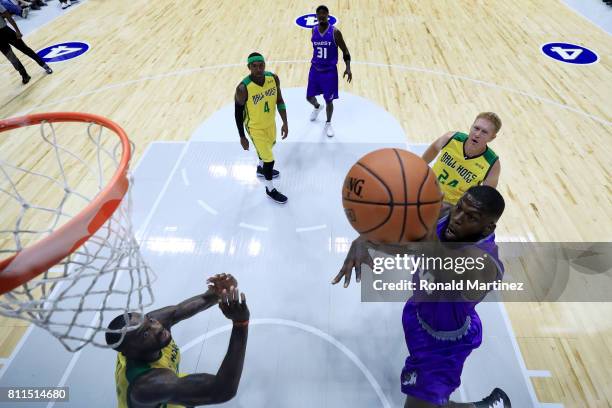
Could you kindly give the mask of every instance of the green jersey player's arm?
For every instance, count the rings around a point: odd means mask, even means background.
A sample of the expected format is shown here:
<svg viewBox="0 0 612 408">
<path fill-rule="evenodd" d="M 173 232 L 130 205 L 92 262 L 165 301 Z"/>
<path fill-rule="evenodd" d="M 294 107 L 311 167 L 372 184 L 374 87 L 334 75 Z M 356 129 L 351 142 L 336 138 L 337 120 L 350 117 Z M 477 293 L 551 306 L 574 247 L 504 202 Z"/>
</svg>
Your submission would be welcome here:
<svg viewBox="0 0 612 408">
<path fill-rule="evenodd" d="M 277 89 L 277 99 L 276 103 L 278 108 L 279 113 L 284 124 L 288 123 L 287 122 L 287 118 L 285 106 L 285 102 L 283 98 L 280 84 L 280 80 L 278 76 L 275 74 L 273 74 L 275 81 Z"/>
<path fill-rule="evenodd" d="M 430 164 L 434 160 L 441 150 L 449 141 L 456 132 L 452 131 L 453 132 L 448 132 L 434 141 L 427 149 L 423 154 L 422 158 L 426 163 Z"/>
<path fill-rule="evenodd" d="M 276 74 L 272 74 L 275 80 L 277 91 L 277 108 L 283 122 L 283 124 L 281 127 L 281 131 L 282 139 L 286 138 L 288 134 L 288 125 L 286 109 L 285 103 L 282 94 L 280 84 L 280 79 Z"/>
<path fill-rule="evenodd" d="M 483 185 L 487 185 L 491 187 L 496 188 L 498 183 L 501 170 L 500 160 L 499 159 L 495 161 L 495 162 L 488 173 L 484 181 L 483 180 Z"/>
<path fill-rule="evenodd" d="M 177 323 L 211 307 L 218 304 L 219 296 L 211 289 L 210 289 L 204 293 L 185 300 L 177 305 L 169 306 L 147 313 L 148 317 L 158 320 L 164 327 L 168 329 Z"/>
<path fill-rule="evenodd" d="M 244 130 L 244 112 L 245 106 L 248 96 L 248 92 L 245 84 L 241 82 L 236 88 L 235 99 L 235 118 L 236 124 L 239 134 L 242 139 L 246 137 Z"/>
<path fill-rule="evenodd" d="M 203 373 L 193 374 L 182 377 L 177 376 L 174 372 L 168 369 L 153 369 L 137 378 L 131 388 L 129 397 L 133 407 L 154 407 L 168 403 L 187 406 L 196 406 L 222 403 L 230 400 L 236 395 L 243 367 L 247 342 L 248 326 L 238 326 L 234 325 L 227 353 L 216 375 Z"/>
</svg>

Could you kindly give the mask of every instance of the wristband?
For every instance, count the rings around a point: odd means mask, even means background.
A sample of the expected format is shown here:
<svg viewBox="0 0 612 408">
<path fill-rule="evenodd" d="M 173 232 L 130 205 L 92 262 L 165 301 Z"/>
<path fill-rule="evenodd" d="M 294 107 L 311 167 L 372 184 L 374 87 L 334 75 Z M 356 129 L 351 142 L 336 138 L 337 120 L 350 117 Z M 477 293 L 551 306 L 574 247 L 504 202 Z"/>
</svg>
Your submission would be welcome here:
<svg viewBox="0 0 612 408">
<path fill-rule="evenodd" d="M 286 110 L 286 106 L 283 102 L 283 104 L 277 104 L 277 108 L 279 111 L 284 110 Z"/>
<path fill-rule="evenodd" d="M 249 325 L 249 320 L 245 320 L 245 321 L 238 322 L 234 321 L 233 324 L 233 326 L 238 327 L 245 327 Z"/>
</svg>

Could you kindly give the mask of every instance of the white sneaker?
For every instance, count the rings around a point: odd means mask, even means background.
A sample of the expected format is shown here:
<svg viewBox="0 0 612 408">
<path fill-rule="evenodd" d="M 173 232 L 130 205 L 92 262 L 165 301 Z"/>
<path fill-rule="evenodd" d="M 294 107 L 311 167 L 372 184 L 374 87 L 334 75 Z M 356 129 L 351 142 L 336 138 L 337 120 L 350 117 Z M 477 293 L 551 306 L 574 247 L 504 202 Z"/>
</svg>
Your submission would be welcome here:
<svg viewBox="0 0 612 408">
<path fill-rule="evenodd" d="M 310 121 L 315 121 L 317 118 L 319 114 L 323 109 L 323 105 L 320 104 L 318 108 L 313 109 L 313 110 L 310 116 Z"/>
<path fill-rule="evenodd" d="M 70 5 L 66 2 L 62 3 L 61 4 L 61 8 L 64 9 L 68 8 L 69 6 Z"/>
<path fill-rule="evenodd" d="M 26 19 L 29 13 L 29 7 L 26 7 L 22 8 L 21 18 Z"/>
<path fill-rule="evenodd" d="M 334 131 L 332 127 L 331 122 L 326 122 L 325 125 L 324 130 L 327 136 L 331 138 L 332 137 L 334 136 Z"/>
</svg>

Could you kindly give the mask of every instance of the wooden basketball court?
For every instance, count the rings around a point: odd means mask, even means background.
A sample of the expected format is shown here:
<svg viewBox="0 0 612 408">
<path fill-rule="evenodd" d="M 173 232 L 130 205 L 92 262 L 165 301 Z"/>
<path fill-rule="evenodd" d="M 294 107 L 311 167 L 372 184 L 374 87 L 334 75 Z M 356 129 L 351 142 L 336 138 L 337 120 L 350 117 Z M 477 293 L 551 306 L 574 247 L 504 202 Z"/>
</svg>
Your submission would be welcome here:
<svg viewBox="0 0 612 408">
<path fill-rule="evenodd" d="M 378 104 L 397 119 L 410 143 L 428 143 L 450 130 L 466 131 L 479 111 L 494 111 L 502 118 L 503 126 L 492 147 L 500 157 L 502 169 L 499 188 L 506 201 L 506 210 L 498 227 L 499 239 L 550 242 L 603 242 L 612 240 L 612 180 L 611 175 L 612 95 L 610 91 L 612 43 L 609 35 L 558 1 L 503 0 L 370 1 L 327 1 L 330 13 L 336 17 L 352 56 L 353 83 L 341 82 L 340 89 Z M 275 2 L 251 1 L 218 2 L 199 0 L 172 2 L 90 0 L 24 38 L 34 50 L 65 41 L 88 42 L 91 50 L 77 59 L 52 65 L 55 72 L 48 77 L 30 60 L 18 55 L 32 76 L 32 82 L 24 87 L 11 65 L 0 65 L 0 118 L 45 111 L 81 111 L 106 116 L 122 126 L 137 147 L 132 163 L 137 163 L 147 146 L 155 141 L 187 141 L 200 123 L 231 102 L 237 82 L 247 74 L 246 55 L 257 50 L 267 58 L 267 69 L 279 74 L 282 88 L 306 87 L 311 52 L 309 31 L 294 24 L 297 17 L 314 12 L 315 3 L 304 1 Z M 521 353 L 529 370 L 534 370 L 533 384 L 540 402 L 562 403 L 566 407 L 612 407 L 612 303 L 582 303 L 512 303 L 506 305 Z M 585 66 L 564 64 L 542 55 L 541 44 L 557 41 L 580 44 L 598 52 L 600 62 Z M 26 329 L 23 322 L 0 318 L 0 362 L 6 362 Z M 0 137 L 0 150 L 7 151 L 23 165 L 36 169 L 36 147 Z M 335 103 L 336 112 L 343 109 L 342 98 Z M 3 209 L 4 220 L 17 216 Z M 376 143 L 379 135 L 371 134 L 371 143 Z"/>
</svg>

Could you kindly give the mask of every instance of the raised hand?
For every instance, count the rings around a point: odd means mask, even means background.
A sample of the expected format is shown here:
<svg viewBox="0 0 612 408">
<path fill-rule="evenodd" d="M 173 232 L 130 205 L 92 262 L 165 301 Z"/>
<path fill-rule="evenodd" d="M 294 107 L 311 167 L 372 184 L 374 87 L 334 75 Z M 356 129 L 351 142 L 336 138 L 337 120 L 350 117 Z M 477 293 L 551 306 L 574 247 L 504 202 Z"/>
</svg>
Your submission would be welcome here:
<svg viewBox="0 0 612 408">
<path fill-rule="evenodd" d="M 236 287 L 232 287 L 229 291 L 224 289 L 222 292 L 219 302 L 219 306 L 225 317 L 235 322 L 241 322 L 248 321 L 250 317 L 250 313 L 246 303 L 246 297 L 244 293 L 239 293 Z"/>
<path fill-rule="evenodd" d="M 223 274 L 217 274 L 207 279 L 208 289 L 214 291 L 218 296 L 222 295 L 223 290 L 230 290 L 238 286 L 237 280 L 230 274 L 221 273 Z"/>
</svg>

